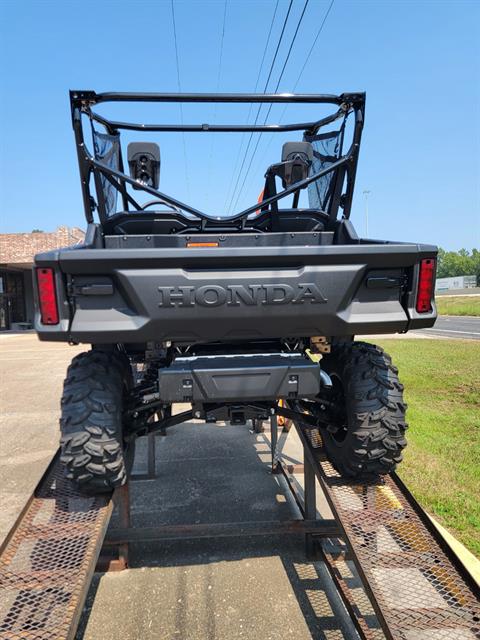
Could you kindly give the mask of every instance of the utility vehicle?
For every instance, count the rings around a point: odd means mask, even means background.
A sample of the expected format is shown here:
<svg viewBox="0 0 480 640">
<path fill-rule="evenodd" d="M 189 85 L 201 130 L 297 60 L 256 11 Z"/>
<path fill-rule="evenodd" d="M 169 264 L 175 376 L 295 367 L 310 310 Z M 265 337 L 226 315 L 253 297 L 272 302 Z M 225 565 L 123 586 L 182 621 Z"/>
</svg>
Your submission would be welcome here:
<svg viewBox="0 0 480 640">
<path fill-rule="evenodd" d="M 306 429 L 319 429 L 331 462 L 342 475 L 360 478 L 390 473 L 401 460 L 406 441 L 405 405 L 397 369 L 383 349 L 354 339 L 357 334 L 388 334 L 433 326 L 435 319 L 434 286 L 437 249 L 433 246 L 359 238 L 349 218 L 364 118 L 365 94 L 320 95 L 96 93 L 92 91 L 70 91 L 70 101 L 87 226 L 84 244 L 36 255 L 34 271 L 36 298 L 35 328 L 41 340 L 91 344 L 91 350 L 76 356 L 67 371 L 61 406 L 61 457 L 67 476 L 88 493 L 106 492 L 127 481 L 137 436 L 194 418 L 242 424 L 252 420 L 256 428 L 273 414 L 300 421 Z M 129 142 L 126 157 L 119 138 L 122 131 L 150 132 L 165 135 L 172 132 L 292 133 L 292 139 L 278 149 L 278 161 L 265 169 L 265 185 L 260 201 L 230 216 L 221 211 L 211 216 L 159 190 L 160 150 L 155 142 Z M 291 124 L 138 124 L 107 119 L 101 112 L 105 103 L 155 103 L 217 103 L 284 104 L 334 111 L 329 115 Z M 191 409 L 172 415 L 173 403 L 186 403 Z"/>
</svg>

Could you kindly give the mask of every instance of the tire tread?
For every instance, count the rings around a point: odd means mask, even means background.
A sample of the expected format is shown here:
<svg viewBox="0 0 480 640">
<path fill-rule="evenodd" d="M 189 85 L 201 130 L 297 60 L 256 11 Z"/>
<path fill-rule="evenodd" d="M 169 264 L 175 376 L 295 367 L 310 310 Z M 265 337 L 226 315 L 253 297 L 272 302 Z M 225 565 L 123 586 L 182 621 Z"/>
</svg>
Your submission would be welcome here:
<svg viewBox="0 0 480 640">
<path fill-rule="evenodd" d="M 127 479 L 127 471 L 124 453 L 122 427 L 122 409 L 125 380 L 129 378 L 129 366 L 128 359 L 120 353 L 92 350 L 78 355 L 73 359 L 67 371 L 61 403 L 60 429 L 61 433 L 61 459 L 66 477 L 74 482 L 82 492 L 93 494 L 108 492 L 125 483 Z"/>
<path fill-rule="evenodd" d="M 342 374 L 348 419 L 348 432 L 343 447 L 333 443 L 333 435 L 323 432 L 327 452 L 332 463 L 342 475 L 359 478 L 368 478 L 393 472 L 402 458 L 402 452 L 406 445 L 405 432 L 408 426 L 405 420 L 407 405 L 403 400 L 403 387 L 398 378 L 398 369 L 392 363 L 391 357 L 379 347 L 368 343 L 356 342 L 338 344 L 330 359 Z M 328 358 L 325 363 L 328 372 Z"/>
</svg>

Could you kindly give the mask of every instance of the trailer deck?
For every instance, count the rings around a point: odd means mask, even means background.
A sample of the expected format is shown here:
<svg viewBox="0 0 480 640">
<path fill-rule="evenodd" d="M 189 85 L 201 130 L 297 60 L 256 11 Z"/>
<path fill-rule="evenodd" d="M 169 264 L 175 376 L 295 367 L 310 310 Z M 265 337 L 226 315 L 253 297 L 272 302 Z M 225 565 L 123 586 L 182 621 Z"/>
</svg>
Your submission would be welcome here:
<svg viewBox="0 0 480 640">
<path fill-rule="evenodd" d="M 304 455 L 303 465 L 291 464 L 290 456 L 283 454 L 287 433 L 278 433 L 275 415 L 272 419 L 273 471 L 282 471 L 303 516 L 294 520 L 242 522 L 210 522 L 137 527 L 132 525 L 128 488 L 118 491 L 115 498 L 119 505 L 116 526 L 108 531 L 108 548 L 117 550 L 117 560 L 109 563 L 112 569 L 128 565 L 128 545 L 132 543 L 205 538 L 268 536 L 274 540 L 289 534 L 305 534 L 307 554 L 324 560 L 360 637 L 426 640 L 441 639 L 463 640 L 480 638 L 480 610 L 477 587 L 398 478 L 392 477 L 383 482 L 359 485 L 341 480 L 325 459 L 318 433 L 295 424 Z M 62 477 L 58 459 L 54 459 L 1 549 L 0 562 L 0 639 L 26 638 L 34 640 L 73 638 L 113 508 L 112 496 L 87 498 L 76 493 Z M 335 518 L 317 514 L 317 482 L 324 492 Z M 144 480 L 154 476 L 155 466 L 154 436 L 148 454 L 149 470 L 139 478 Z M 363 588 L 359 590 L 356 575 L 360 577 Z"/>
</svg>

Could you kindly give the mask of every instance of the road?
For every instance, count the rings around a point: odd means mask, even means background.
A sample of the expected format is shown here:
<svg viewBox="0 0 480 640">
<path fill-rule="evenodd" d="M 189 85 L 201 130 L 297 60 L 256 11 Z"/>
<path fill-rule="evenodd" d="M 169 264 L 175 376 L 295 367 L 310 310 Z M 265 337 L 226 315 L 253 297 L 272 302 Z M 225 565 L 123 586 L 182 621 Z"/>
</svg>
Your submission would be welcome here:
<svg viewBox="0 0 480 640">
<path fill-rule="evenodd" d="M 419 330 L 412 332 L 424 335 L 428 334 L 433 336 L 446 337 L 461 339 L 473 339 L 480 340 L 480 317 L 446 316 L 439 316 L 433 328 Z"/>
</svg>

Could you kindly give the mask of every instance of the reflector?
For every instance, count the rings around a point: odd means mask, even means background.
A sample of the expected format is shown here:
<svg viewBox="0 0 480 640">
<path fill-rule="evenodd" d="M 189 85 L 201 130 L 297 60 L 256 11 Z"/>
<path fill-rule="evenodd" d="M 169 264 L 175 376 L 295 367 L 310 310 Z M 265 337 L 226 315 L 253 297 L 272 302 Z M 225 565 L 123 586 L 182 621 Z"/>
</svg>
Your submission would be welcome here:
<svg viewBox="0 0 480 640">
<path fill-rule="evenodd" d="M 52 268 L 37 268 L 36 272 L 38 288 L 39 303 L 41 316 L 41 323 L 47 325 L 55 325 L 59 323 L 58 310 L 54 275 L 54 273 Z"/>
<path fill-rule="evenodd" d="M 187 246 L 187 248 L 210 247 L 217 247 L 219 246 L 218 242 L 188 242 L 186 246 Z"/>
</svg>

